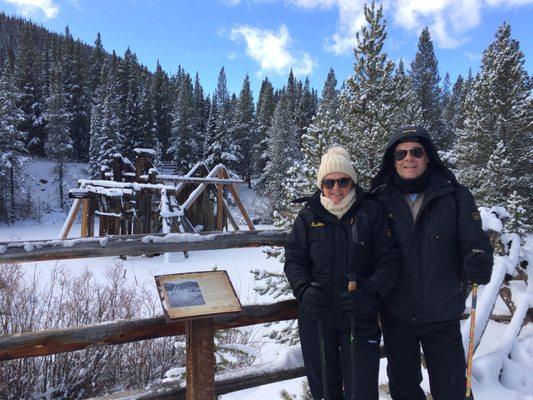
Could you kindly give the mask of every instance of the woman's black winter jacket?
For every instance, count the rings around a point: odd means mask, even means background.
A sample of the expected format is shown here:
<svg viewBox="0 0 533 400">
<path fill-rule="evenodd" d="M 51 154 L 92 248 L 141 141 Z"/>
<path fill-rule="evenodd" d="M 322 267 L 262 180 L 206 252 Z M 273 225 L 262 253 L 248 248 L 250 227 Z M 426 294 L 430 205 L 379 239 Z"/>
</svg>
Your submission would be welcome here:
<svg viewBox="0 0 533 400">
<path fill-rule="evenodd" d="M 356 200 L 354 204 L 340 220 L 325 209 L 320 202 L 320 191 L 310 198 L 295 220 L 292 231 L 285 242 L 285 265 L 284 270 L 296 298 L 300 301 L 302 294 L 311 282 L 318 282 L 329 298 L 328 312 L 320 317 L 326 323 L 337 328 L 348 328 L 351 320 L 340 311 L 340 294 L 347 291 L 347 274 L 355 274 L 359 283 L 376 292 L 379 297 L 384 297 L 392 288 L 396 282 L 398 274 L 399 252 L 387 223 L 386 213 L 378 202 L 366 198 L 362 190 L 356 186 Z M 305 310 L 305 305 L 300 305 L 300 312 L 312 317 L 314 310 Z"/>
</svg>

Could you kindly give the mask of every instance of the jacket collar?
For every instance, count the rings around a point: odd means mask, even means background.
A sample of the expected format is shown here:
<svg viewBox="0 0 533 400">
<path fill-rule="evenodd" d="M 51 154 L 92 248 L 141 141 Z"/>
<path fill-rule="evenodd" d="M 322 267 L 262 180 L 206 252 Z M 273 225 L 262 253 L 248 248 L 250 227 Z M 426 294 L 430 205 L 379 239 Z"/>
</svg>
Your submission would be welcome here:
<svg viewBox="0 0 533 400">
<path fill-rule="evenodd" d="M 350 208 L 343 216 L 340 220 L 324 208 L 320 201 L 321 190 L 317 190 L 312 196 L 307 198 L 306 208 L 307 208 L 315 215 L 326 221 L 334 223 L 339 223 L 345 220 L 353 217 L 356 213 L 361 204 L 364 194 L 363 190 L 357 185 L 355 187 L 356 194 L 356 198 L 354 204 Z"/>
</svg>

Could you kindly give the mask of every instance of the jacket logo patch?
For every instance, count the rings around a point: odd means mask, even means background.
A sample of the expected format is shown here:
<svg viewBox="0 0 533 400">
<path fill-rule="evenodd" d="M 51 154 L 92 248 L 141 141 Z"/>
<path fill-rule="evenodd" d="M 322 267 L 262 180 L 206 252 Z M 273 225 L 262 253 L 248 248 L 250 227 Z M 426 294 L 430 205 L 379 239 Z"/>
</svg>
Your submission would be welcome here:
<svg viewBox="0 0 533 400">
<path fill-rule="evenodd" d="M 323 227 L 325 226 L 324 223 L 320 222 L 315 222 L 314 220 L 311 224 L 311 227 Z"/>
<path fill-rule="evenodd" d="M 479 212 L 476 211 L 472 213 L 472 219 L 476 221 L 481 219 Z"/>
</svg>

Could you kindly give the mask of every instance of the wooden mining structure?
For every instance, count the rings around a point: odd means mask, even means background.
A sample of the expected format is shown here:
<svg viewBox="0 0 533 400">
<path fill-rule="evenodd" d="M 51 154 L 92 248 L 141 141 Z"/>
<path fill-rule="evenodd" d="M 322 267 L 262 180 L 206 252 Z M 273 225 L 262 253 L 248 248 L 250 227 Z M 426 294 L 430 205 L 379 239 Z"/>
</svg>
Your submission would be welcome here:
<svg viewBox="0 0 533 400">
<path fill-rule="evenodd" d="M 228 221 L 234 230 L 240 230 L 225 200 L 225 194 L 230 193 L 245 221 L 249 230 L 255 230 L 254 226 L 239 196 L 236 185 L 244 181 L 232 178 L 224 165 L 220 163 L 210 170 L 203 162 L 199 162 L 185 175 L 161 174 L 154 166 L 152 158 L 155 152 L 150 149 L 135 149 L 135 163 L 119 154 L 114 155 L 110 166 L 101 167 L 100 179 L 82 179 L 78 181 L 79 188 L 69 190 L 69 197 L 75 199 L 60 234 L 60 239 L 66 239 L 81 207 L 81 237 L 95 237 L 95 218 L 99 218 L 99 231 L 97 236 L 179 232 L 194 233 L 200 231 L 222 231 L 228 228 Z"/>
</svg>

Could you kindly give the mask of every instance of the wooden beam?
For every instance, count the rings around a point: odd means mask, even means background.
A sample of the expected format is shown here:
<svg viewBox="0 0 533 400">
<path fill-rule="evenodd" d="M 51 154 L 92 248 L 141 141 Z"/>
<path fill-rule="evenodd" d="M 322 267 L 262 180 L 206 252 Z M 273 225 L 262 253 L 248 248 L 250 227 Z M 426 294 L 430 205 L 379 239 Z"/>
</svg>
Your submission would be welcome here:
<svg viewBox="0 0 533 400">
<path fill-rule="evenodd" d="M 89 223 L 89 206 L 90 200 L 88 199 L 82 199 L 82 206 L 81 227 L 81 232 L 80 236 L 83 238 L 89 236 L 89 231 L 88 227 Z"/>
<path fill-rule="evenodd" d="M 150 318 L 123 320 L 94 324 L 77 327 L 11 335 L 0 336 L 0 361 L 20 358 L 46 355 L 79 350 L 95 346 L 110 345 L 115 345 L 142 340 L 185 334 L 185 322 L 177 322 L 167 323 L 163 315 Z M 270 304 L 250 305 L 242 307 L 242 312 L 234 315 L 215 317 L 214 322 L 214 329 L 219 330 L 270 322 L 289 320 L 297 317 L 297 301 L 293 299 Z"/>
<path fill-rule="evenodd" d="M 217 201 L 217 231 L 223 231 L 224 225 L 224 206 L 223 189 L 223 185 L 219 184 L 216 185 Z M 220 171 L 217 176 L 218 177 L 220 177 Z"/>
<path fill-rule="evenodd" d="M 17 263 L 80 258 L 107 257 L 126 255 L 135 255 L 204 250 L 268 246 L 282 246 L 288 234 L 287 230 L 258 230 L 254 231 L 185 233 L 168 234 L 134 235 L 121 235 L 92 238 L 81 238 L 64 240 L 0 242 L 0 263 Z"/>
<path fill-rule="evenodd" d="M 81 204 L 81 200 L 79 199 L 75 199 L 72 205 L 59 236 L 59 240 L 63 240 L 67 238 L 74 221 L 79 211 L 80 206 Z"/>
<path fill-rule="evenodd" d="M 190 183 L 204 183 L 223 184 L 227 184 L 244 183 L 244 181 L 240 179 L 235 179 L 227 178 L 229 179 L 219 178 L 193 177 L 182 176 L 174 175 L 157 175 L 157 182 L 167 182 Z M 148 179 L 148 175 L 143 175 L 139 178 L 144 179 Z"/>
<path fill-rule="evenodd" d="M 247 225 L 250 230 L 255 230 L 255 227 L 250 218 L 245 207 L 241 200 L 239 195 L 234 185 L 233 184 L 231 185 L 227 185 L 235 201 L 235 202 L 244 218 Z M 226 170 L 223 170 L 223 174 L 222 176 L 226 178 L 230 178 Z"/>
<path fill-rule="evenodd" d="M 213 318 L 202 318 L 204 319 L 191 320 L 186 322 L 186 400 L 214 400 L 215 396 L 214 378 L 215 370 L 215 360 L 214 331 Z"/>
<path fill-rule="evenodd" d="M 237 391 L 305 376 L 305 371 L 302 365 L 297 367 L 282 367 L 266 371 L 260 368 L 249 367 L 245 369 L 240 373 L 236 373 L 232 376 L 217 378 L 215 382 L 215 395 L 219 396 Z M 140 400 L 184 400 L 186 388 L 182 387 L 175 383 L 162 383 L 158 384 L 153 384 L 147 389 L 132 390 L 127 392 L 117 393 L 96 398 L 88 399 L 91 400 L 129 400 L 133 399 Z"/>
</svg>

